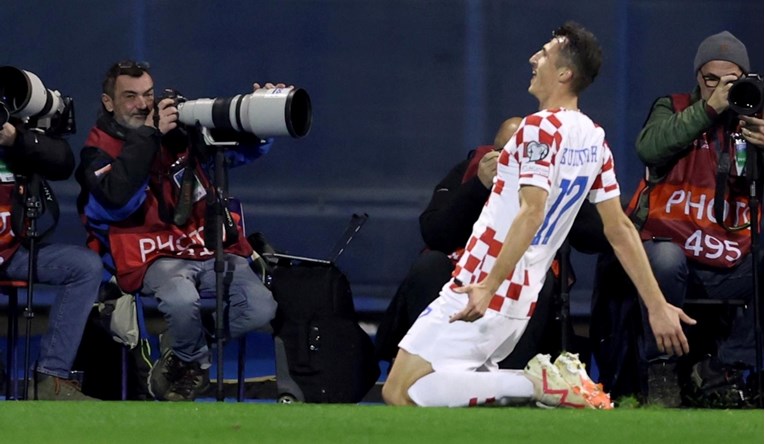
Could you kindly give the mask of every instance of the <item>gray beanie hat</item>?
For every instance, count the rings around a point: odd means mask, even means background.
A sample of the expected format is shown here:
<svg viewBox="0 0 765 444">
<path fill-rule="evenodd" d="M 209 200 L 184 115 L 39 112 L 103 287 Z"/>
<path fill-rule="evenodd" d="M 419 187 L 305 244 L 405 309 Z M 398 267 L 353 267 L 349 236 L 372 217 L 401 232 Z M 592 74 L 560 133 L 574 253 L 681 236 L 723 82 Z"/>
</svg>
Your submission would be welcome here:
<svg viewBox="0 0 765 444">
<path fill-rule="evenodd" d="M 722 60 L 734 63 L 740 67 L 745 73 L 749 73 L 750 68 L 747 50 L 743 43 L 728 31 L 724 31 L 708 37 L 699 45 L 694 61 L 694 72 L 697 72 L 705 64 L 713 60 Z"/>
</svg>

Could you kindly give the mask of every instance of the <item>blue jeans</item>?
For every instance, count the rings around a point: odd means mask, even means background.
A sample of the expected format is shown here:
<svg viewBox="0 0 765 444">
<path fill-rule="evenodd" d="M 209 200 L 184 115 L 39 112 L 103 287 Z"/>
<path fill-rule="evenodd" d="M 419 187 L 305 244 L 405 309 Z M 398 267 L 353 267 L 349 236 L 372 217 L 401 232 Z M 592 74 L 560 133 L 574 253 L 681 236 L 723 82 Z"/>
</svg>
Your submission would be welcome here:
<svg viewBox="0 0 765 444">
<path fill-rule="evenodd" d="M 689 287 L 703 289 L 697 294 L 693 294 L 693 298 L 730 299 L 738 299 L 751 300 L 753 294 L 752 259 L 751 255 L 747 256 L 737 267 L 729 269 L 714 269 L 699 266 L 687 259 L 681 247 L 669 241 L 654 241 L 650 240 L 643 243 L 652 269 L 662 291 L 668 302 L 678 307 L 683 307 Z M 738 311 L 733 323 L 730 335 L 718 343 L 718 359 L 729 364 L 739 362 L 751 365 L 755 364 L 754 315 L 751 302 L 746 308 Z M 644 339 L 641 349 L 648 360 L 660 356 L 647 318 L 645 306 L 641 304 L 643 313 Z"/>
<path fill-rule="evenodd" d="M 155 297 L 159 300 L 158 308 L 167 322 L 173 352 L 182 360 L 187 362 L 198 361 L 204 366 L 210 363 L 209 351 L 202 322 L 200 294 L 215 299 L 216 277 L 214 269 L 214 259 L 201 261 L 172 258 L 159 258 L 148 267 L 143 283 L 142 294 Z M 252 270 L 247 259 L 235 255 L 225 254 L 225 270 L 227 293 L 224 310 L 227 338 L 235 338 L 257 329 L 264 329 L 274 317 L 277 305 L 270 292 Z"/>
<path fill-rule="evenodd" d="M 50 285 L 55 297 L 49 315 L 49 321 L 46 333 L 42 336 L 40 354 L 36 368 L 37 372 L 68 379 L 78 350 L 87 319 L 97 299 L 102 275 L 102 265 L 99 256 L 91 250 L 80 246 L 61 244 L 42 244 L 37 249 L 36 272 L 36 283 Z M 0 271 L 0 278 L 15 280 L 26 280 L 28 276 L 29 251 L 22 245 Z"/>
</svg>

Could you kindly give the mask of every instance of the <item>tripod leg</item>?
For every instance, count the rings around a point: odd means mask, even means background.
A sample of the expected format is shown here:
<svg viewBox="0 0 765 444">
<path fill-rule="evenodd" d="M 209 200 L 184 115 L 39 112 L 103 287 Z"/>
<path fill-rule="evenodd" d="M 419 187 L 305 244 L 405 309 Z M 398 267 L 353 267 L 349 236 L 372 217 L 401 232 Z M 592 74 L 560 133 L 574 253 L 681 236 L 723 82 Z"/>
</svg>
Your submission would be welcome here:
<svg viewBox="0 0 765 444">
<path fill-rule="evenodd" d="M 559 250 L 559 286 L 560 290 L 558 304 L 558 317 L 560 322 L 561 336 L 561 351 L 568 351 L 570 347 L 569 329 L 570 327 L 570 298 L 568 284 L 570 273 L 569 265 L 570 251 L 570 245 L 566 239 Z"/>
<path fill-rule="evenodd" d="M 14 287 L 10 287 L 8 291 L 9 302 L 8 313 L 7 358 L 6 362 L 7 366 L 6 389 L 6 400 L 12 399 L 18 401 L 18 373 L 17 356 L 18 334 L 18 290 Z"/>
<path fill-rule="evenodd" d="M 26 320 L 25 333 L 24 360 L 24 376 L 23 387 L 24 399 L 29 399 L 28 389 L 30 381 L 30 355 L 31 345 L 32 321 L 34 317 L 33 306 L 34 283 L 36 264 L 36 244 L 34 236 L 29 238 L 29 266 L 28 275 L 27 298 L 27 302 L 24 314 Z M 34 227 L 34 221 L 30 224 Z"/>
</svg>

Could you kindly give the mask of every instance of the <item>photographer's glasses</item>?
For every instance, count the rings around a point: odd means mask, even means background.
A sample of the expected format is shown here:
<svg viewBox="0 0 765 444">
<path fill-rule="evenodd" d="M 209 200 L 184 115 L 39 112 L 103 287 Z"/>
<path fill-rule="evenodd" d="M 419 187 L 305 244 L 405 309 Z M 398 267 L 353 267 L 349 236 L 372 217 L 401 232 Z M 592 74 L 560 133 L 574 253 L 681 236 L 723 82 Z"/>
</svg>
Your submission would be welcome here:
<svg viewBox="0 0 765 444">
<path fill-rule="evenodd" d="M 718 76 L 710 74 L 706 74 L 700 73 L 705 85 L 710 88 L 714 88 L 717 87 L 721 79 Z"/>
<path fill-rule="evenodd" d="M 149 70 L 150 66 L 148 62 L 138 62 L 130 60 L 118 62 L 117 67 L 120 74 L 128 74 L 133 73 L 137 70 L 144 71 L 144 72 Z"/>
<path fill-rule="evenodd" d="M 705 74 L 699 70 L 699 74 L 700 74 L 705 85 L 710 88 L 716 88 L 719 84 L 722 78 L 713 74 Z M 736 75 L 741 77 L 741 74 L 730 73 Z"/>
</svg>

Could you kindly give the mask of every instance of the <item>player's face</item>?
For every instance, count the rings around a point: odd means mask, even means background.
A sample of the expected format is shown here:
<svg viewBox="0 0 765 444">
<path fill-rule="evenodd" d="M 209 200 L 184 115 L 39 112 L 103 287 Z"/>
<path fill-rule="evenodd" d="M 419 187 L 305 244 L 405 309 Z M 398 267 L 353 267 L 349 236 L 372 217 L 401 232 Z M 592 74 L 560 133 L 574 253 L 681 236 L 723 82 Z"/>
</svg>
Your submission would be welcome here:
<svg viewBox="0 0 765 444">
<path fill-rule="evenodd" d="M 133 77 L 126 75 L 120 75 L 115 79 L 114 98 L 104 93 L 102 96 L 102 102 L 107 111 L 113 112 L 115 120 L 120 124 L 128 128 L 135 129 L 145 124 L 146 118 L 153 107 L 154 103 L 154 98 L 153 81 L 151 77 L 148 73 L 144 72 L 140 77 Z"/>
<path fill-rule="evenodd" d="M 532 75 L 528 91 L 542 102 L 547 98 L 555 86 L 558 80 L 558 68 L 556 64 L 560 52 L 560 48 L 563 42 L 562 38 L 554 37 L 532 56 L 529 60 L 532 70 Z"/>
</svg>

